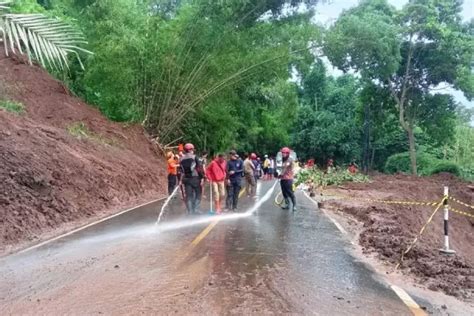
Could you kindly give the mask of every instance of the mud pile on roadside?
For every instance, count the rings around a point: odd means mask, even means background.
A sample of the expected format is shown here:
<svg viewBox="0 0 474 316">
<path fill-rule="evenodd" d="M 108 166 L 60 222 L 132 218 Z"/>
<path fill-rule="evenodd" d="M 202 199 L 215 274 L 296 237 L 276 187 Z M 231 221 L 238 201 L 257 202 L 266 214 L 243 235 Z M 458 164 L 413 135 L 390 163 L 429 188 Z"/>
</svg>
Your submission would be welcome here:
<svg viewBox="0 0 474 316">
<path fill-rule="evenodd" d="M 441 207 L 415 246 L 405 257 L 401 265 L 402 271 L 413 275 L 419 283 L 433 290 L 440 290 L 468 301 L 474 301 L 474 218 L 450 212 L 449 229 L 451 246 L 457 253 L 453 256 L 440 255 L 439 250 L 443 244 L 443 211 Z M 323 207 L 336 211 L 351 215 L 363 224 L 359 237 L 360 244 L 366 253 L 376 253 L 378 258 L 394 267 L 400 259 L 401 255 L 427 221 L 435 207 L 397 204 L 386 204 L 346 199 L 338 199 L 324 202 Z M 474 206 L 474 191 L 471 183 L 464 182 L 449 174 L 441 174 L 423 178 L 405 175 L 378 175 L 373 177 L 371 183 L 353 183 L 338 187 L 327 188 L 326 194 L 338 194 L 352 197 L 374 199 L 412 201 L 441 201 L 443 196 L 443 185 L 449 186 L 451 196 Z M 458 209 L 474 214 L 473 210 L 451 202 Z"/>
<path fill-rule="evenodd" d="M 45 71 L 37 67 L 31 67 L 15 59 L 7 58 L 0 53 L 1 70 L 0 75 L 1 98 L 22 102 L 26 111 L 21 114 L 10 113 L 0 109 L 0 194 L 0 254 L 10 251 L 17 247 L 77 226 L 119 210 L 161 197 L 165 194 L 165 168 L 164 159 L 159 157 L 140 126 L 128 126 L 108 121 L 95 109 L 70 94 L 63 84 L 54 79 Z"/>
</svg>

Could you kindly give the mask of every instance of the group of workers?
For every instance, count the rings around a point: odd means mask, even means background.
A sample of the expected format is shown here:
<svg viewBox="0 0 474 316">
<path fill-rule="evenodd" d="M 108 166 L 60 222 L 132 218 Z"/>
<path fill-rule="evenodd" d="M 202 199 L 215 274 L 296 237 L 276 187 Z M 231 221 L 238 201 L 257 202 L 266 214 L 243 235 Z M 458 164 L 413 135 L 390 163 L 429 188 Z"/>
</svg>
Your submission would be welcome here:
<svg viewBox="0 0 474 316">
<path fill-rule="evenodd" d="M 205 180 L 209 181 L 211 185 L 212 199 L 215 206 L 215 213 L 220 214 L 224 211 L 237 211 L 239 197 L 242 186 L 242 179 L 245 179 L 245 189 L 248 197 L 255 197 L 257 180 L 262 177 L 263 170 L 263 180 L 272 180 L 276 172 L 276 163 L 274 158 L 265 154 L 263 164 L 260 158 L 254 153 L 248 154 L 243 161 L 235 150 L 230 150 L 227 161 L 224 154 L 217 154 L 211 162 L 207 165 L 207 152 L 200 157 L 195 154 L 195 148 L 193 144 L 189 143 L 183 146 L 178 155 L 168 152 L 168 192 L 170 196 L 179 186 L 185 202 L 188 214 L 200 214 L 200 206 Z M 282 192 L 286 202 L 284 209 L 288 209 L 291 201 L 292 209 L 296 211 L 296 202 L 293 187 L 294 172 L 293 167 L 294 163 L 290 157 L 290 149 L 286 147 L 281 150 L 282 156 L 282 166 L 279 175 Z"/>
</svg>

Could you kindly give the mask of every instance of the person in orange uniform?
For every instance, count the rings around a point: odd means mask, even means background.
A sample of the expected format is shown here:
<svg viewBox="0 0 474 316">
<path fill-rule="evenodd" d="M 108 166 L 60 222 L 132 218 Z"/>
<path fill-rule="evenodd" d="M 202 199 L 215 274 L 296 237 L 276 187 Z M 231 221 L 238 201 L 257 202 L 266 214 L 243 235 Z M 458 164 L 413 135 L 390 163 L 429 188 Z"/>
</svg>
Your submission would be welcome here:
<svg viewBox="0 0 474 316">
<path fill-rule="evenodd" d="M 212 184 L 213 195 L 216 208 L 216 213 L 221 215 L 222 211 L 221 204 L 225 199 L 226 193 L 225 185 L 227 164 L 223 154 L 219 154 L 209 165 L 206 170 L 206 176 Z"/>
<path fill-rule="evenodd" d="M 175 156 L 172 152 L 168 152 L 167 157 L 168 183 L 168 193 L 170 196 L 173 192 L 177 184 L 177 173 L 178 163 L 175 158 Z"/>
</svg>

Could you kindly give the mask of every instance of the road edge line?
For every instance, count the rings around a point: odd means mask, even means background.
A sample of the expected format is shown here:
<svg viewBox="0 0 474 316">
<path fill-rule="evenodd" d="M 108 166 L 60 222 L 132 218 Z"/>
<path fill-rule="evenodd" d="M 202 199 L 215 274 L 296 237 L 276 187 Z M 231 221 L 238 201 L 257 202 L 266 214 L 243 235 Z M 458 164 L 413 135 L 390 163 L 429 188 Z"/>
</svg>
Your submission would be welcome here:
<svg viewBox="0 0 474 316">
<path fill-rule="evenodd" d="M 85 229 L 116 217 L 144 206 L 166 199 L 166 197 L 156 199 L 139 205 L 102 218 L 93 222 L 77 228 L 68 232 L 44 241 L 37 244 L 21 250 L 17 252 L 12 253 L 4 257 L 6 257 L 24 253 L 40 247 L 50 243 L 78 232 Z"/>
<path fill-rule="evenodd" d="M 395 285 L 390 285 L 391 288 L 401 300 L 410 310 L 415 316 L 426 316 L 427 314 L 413 299 L 406 291 L 399 287 Z"/>
<path fill-rule="evenodd" d="M 347 231 L 343 228 L 341 224 L 331 216 L 322 208 L 320 208 L 317 202 L 312 198 L 303 190 L 303 194 L 312 202 L 317 206 L 319 210 L 320 210 L 324 213 L 326 217 L 330 219 L 333 224 L 337 227 L 340 232 L 346 235 L 348 235 Z"/>
<path fill-rule="evenodd" d="M 414 300 L 406 291 L 399 287 L 388 283 L 390 287 L 400 299 L 409 309 L 413 315 L 418 316 L 427 316 L 427 314 Z M 313 199 L 303 190 L 304 195 L 316 205 L 333 223 L 343 234 L 348 235 L 347 231 L 332 217 L 322 208 L 320 208 L 317 202 Z M 354 243 L 351 241 L 352 245 Z"/>
</svg>

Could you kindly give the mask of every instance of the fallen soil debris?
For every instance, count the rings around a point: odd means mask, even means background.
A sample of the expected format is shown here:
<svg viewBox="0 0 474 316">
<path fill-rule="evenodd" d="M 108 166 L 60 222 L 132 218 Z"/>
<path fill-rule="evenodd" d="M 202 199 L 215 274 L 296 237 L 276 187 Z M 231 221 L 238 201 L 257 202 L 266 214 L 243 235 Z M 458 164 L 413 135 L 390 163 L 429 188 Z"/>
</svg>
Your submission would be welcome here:
<svg viewBox="0 0 474 316">
<path fill-rule="evenodd" d="M 158 156 L 141 127 L 110 122 L 95 109 L 70 94 L 63 84 L 53 78 L 44 70 L 38 67 L 32 67 L 13 58 L 7 58 L 0 53 L 2 68 L 0 74 L 1 98 L 17 101 L 24 106 L 25 113 L 16 114 L 0 110 L 0 206 L 0 254 L 9 252 L 22 245 L 31 244 L 41 239 L 73 228 L 122 209 L 165 196 L 165 169 L 164 160 Z"/>
<path fill-rule="evenodd" d="M 403 272 L 414 276 L 417 281 L 431 290 L 443 292 L 469 302 L 474 302 L 474 218 L 451 212 L 449 220 L 449 230 L 451 246 L 457 253 L 452 256 L 441 255 L 439 251 L 443 244 L 443 211 L 441 207 L 415 246 L 405 257 L 400 267 Z M 436 207 L 398 204 L 387 204 L 350 199 L 332 199 L 322 202 L 322 207 L 339 213 L 349 215 L 363 224 L 359 236 L 359 243 L 366 254 L 375 253 L 378 258 L 394 267 L 399 262 L 402 253 L 413 240 Z M 464 182 L 449 174 L 440 174 L 432 177 L 418 177 L 406 175 L 375 175 L 370 183 L 348 183 L 342 187 L 328 187 L 323 195 L 335 194 L 351 197 L 382 200 L 407 201 L 441 201 L 443 196 L 443 186 L 449 186 L 450 195 L 470 205 L 474 205 L 474 193 L 471 189 L 472 184 Z M 456 204 L 457 209 L 472 213 L 470 209 Z"/>
</svg>

